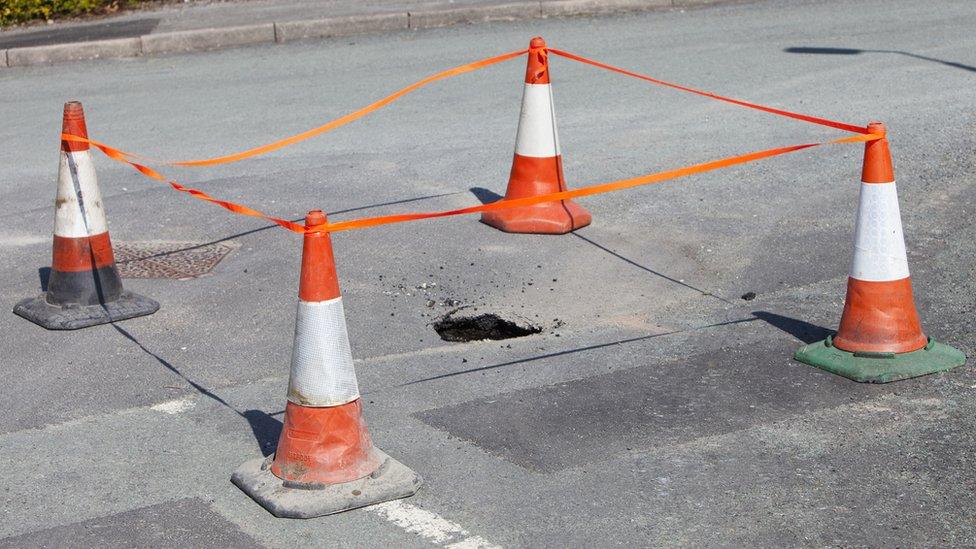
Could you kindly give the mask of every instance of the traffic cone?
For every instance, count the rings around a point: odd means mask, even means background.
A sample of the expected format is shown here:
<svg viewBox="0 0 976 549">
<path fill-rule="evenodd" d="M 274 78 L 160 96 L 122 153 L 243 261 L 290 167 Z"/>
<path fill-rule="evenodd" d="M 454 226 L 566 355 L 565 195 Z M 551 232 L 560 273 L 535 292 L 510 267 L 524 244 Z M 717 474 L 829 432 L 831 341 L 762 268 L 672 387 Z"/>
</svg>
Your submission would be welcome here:
<svg viewBox="0 0 976 549">
<path fill-rule="evenodd" d="M 892 162 L 886 137 L 866 143 L 855 233 L 854 253 L 847 285 L 847 295 L 838 332 L 825 340 L 808 345 L 798 350 L 794 356 L 797 360 L 860 382 L 884 383 L 947 370 L 964 364 L 966 358 L 962 352 L 924 336 L 915 306 L 904 241 Z M 884 124 L 872 122 L 868 127 L 871 133 L 885 135 Z"/>
<path fill-rule="evenodd" d="M 249 461 L 239 466 L 231 481 L 275 516 L 293 518 L 311 518 L 414 495 L 423 481 L 414 472 L 373 446 L 362 413 L 362 406 L 350 348 L 329 233 L 308 232 L 304 237 L 297 317 L 288 392 L 282 432 L 274 455 Z M 326 214 L 316 209 L 306 216 L 306 228 L 326 223 Z"/>
<path fill-rule="evenodd" d="M 550 81 L 548 58 L 545 41 L 540 37 L 534 37 L 530 43 L 524 90 L 513 163 L 505 198 L 512 199 L 543 195 L 567 190 L 564 177 Z M 590 224 L 591 214 L 572 200 L 564 200 L 483 212 L 481 221 L 503 231 L 513 233 L 564 234 Z"/>
<path fill-rule="evenodd" d="M 102 200 L 88 143 L 62 141 L 55 213 L 52 266 L 46 292 L 38 297 L 23 300 L 15 306 L 14 313 L 51 330 L 77 329 L 155 313 L 160 306 L 156 301 L 124 290 L 115 262 Z M 64 104 L 63 133 L 87 138 L 87 131 L 82 103 L 75 101 Z"/>
</svg>

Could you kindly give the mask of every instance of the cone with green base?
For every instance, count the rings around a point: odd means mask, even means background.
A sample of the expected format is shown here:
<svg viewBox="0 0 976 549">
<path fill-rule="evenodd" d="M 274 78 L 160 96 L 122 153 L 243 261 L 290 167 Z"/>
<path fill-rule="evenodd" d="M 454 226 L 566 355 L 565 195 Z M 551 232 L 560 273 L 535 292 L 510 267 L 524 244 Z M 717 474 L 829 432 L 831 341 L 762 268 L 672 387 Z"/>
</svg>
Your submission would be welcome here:
<svg viewBox="0 0 976 549">
<path fill-rule="evenodd" d="M 875 383 L 883 383 L 916 377 L 954 368 L 965 363 L 966 357 L 962 352 L 948 345 L 929 339 L 925 347 L 916 351 L 903 353 L 848 352 L 833 346 L 833 335 L 825 339 L 805 346 L 796 351 L 795 356 L 796 360 L 848 378 L 858 382 Z"/>
<path fill-rule="evenodd" d="M 892 163 L 883 123 L 872 123 L 868 127 L 871 133 L 882 136 L 877 140 L 866 142 L 853 255 L 844 308 L 838 332 L 832 336 L 799 349 L 794 356 L 797 360 L 859 382 L 885 383 L 944 371 L 964 364 L 967 358 L 961 351 L 933 340 L 923 333 L 914 301 L 905 248 Z"/>
</svg>

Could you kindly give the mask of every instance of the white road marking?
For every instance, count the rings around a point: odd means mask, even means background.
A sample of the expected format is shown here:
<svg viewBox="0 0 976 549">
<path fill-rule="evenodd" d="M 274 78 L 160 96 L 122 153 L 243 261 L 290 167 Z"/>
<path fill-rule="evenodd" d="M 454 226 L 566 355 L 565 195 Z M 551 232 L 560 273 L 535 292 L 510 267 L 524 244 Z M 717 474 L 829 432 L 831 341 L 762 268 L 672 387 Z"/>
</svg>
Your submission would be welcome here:
<svg viewBox="0 0 976 549">
<path fill-rule="evenodd" d="M 50 243 L 51 239 L 50 235 L 43 236 L 35 235 L 20 234 L 0 233 L 0 246 L 21 247 L 34 245 L 42 243 Z"/>
<path fill-rule="evenodd" d="M 195 404 L 194 400 L 190 397 L 168 401 L 151 406 L 150 409 L 152 410 L 174 415 L 192 408 Z"/>
<path fill-rule="evenodd" d="M 450 549 L 500 549 L 500 546 L 491 543 L 479 536 L 469 536 L 467 531 L 460 526 L 434 513 L 406 503 L 401 500 L 395 500 L 368 507 L 367 509 L 378 514 L 406 531 L 417 535 L 432 543 L 444 546 Z"/>
</svg>

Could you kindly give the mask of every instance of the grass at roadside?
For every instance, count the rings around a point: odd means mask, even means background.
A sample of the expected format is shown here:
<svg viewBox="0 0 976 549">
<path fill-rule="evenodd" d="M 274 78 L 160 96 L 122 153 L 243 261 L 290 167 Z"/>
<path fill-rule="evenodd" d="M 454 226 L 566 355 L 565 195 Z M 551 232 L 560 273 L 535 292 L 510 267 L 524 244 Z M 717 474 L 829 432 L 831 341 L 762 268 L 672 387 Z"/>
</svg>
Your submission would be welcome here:
<svg viewBox="0 0 976 549">
<path fill-rule="evenodd" d="M 6 27 L 11 25 L 69 17 L 75 17 L 89 15 L 100 15 L 114 13 L 120 10 L 137 7 L 141 5 L 157 3 L 162 0 L 11 0 L 3 0 L 0 4 L 0 27 Z"/>
</svg>

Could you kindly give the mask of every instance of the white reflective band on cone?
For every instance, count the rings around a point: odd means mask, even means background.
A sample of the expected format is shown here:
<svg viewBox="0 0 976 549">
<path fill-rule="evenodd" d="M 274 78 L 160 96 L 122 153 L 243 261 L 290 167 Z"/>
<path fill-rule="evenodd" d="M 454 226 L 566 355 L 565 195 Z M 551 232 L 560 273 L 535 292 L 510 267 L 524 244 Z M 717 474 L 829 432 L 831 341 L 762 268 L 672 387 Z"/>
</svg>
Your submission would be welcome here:
<svg viewBox="0 0 976 549">
<path fill-rule="evenodd" d="M 62 237 L 77 238 L 101 234 L 108 230 L 106 220 L 90 150 L 74 152 L 61 152 L 58 183 L 54 234 Z"/>
<path fill-rule="evenodd" d="M 299 302 L 297 316 L 288 394 L 287 399 L 296 404 L 313 407 L 337 406 L 356 400 L 360 396 L 349 343 L 341 298 L 320 302 Z"/>
<path fill-rule="evenodd" d="M 545 158 L 555 157 L 560 154 L 559 141 L 554 116 L 554 107 L 550 84 L 527 84 L 524 89 L 522 108 L 518 127 L 515 152 L 522 156 Z"/>
<path fill-rule="evenodd" d="M 890 281 L 903 279 L 909 276 L 909 271 L 897 195 L 896 184 L 892 182 L 879 184 L 875 183 L 862 183 L 861 187 L 855 233 L 854 252 L 850 274 L 852 278 L 867 281 Z"/>
</svg>

